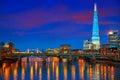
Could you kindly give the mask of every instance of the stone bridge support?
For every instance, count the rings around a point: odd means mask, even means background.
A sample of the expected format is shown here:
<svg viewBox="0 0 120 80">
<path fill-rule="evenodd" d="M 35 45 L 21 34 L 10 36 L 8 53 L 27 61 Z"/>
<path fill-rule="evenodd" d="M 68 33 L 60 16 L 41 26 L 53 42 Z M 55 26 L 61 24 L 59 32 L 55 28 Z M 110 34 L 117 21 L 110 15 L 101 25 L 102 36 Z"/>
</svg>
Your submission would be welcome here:
<svg viewBox="0 0 120 80">
<path fill-rule="evenodd" d="M 45 64 L 46 64 L 46 58 L 47 58 L 44 54 L 42 63 Z"/>
<path fill-rule="evenodd" d="M 68 63 L 71 64 L 72 64 L 72 60 L 73 62 L 72 57 L 70 54 L 68 57 Z"/>
</svg>

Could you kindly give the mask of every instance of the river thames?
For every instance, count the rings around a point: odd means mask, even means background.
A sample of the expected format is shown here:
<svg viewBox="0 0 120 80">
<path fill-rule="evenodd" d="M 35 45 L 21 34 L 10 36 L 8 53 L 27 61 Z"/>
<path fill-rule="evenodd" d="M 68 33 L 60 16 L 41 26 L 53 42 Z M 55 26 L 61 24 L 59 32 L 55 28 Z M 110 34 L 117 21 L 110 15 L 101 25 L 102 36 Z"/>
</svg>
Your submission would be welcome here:
<svg viewBox="0 0 120 80">
<path fill-rule="evenodd" d="M 86 60 L 80 59 L 77 61 L 72 62 L 72 64 L 69 64 L 66 59 L 61 59 L 63 60 L 59 61 L 59 58 L 55 58 L 55 57 L 53 58 L 48 58 L 46 64 L 43 64 L 41 58 L 29 58 L 29 62 L 28 63 L 27 58 L 22 58 L 21 62 L 9 63 L 2 63 L 0 67 L 0 80 L 120 80 L 120 64 L 116 63 L 107 62 L 103 62 L 93 63 L 88 62 L 84 61 Z"/>
</svg>

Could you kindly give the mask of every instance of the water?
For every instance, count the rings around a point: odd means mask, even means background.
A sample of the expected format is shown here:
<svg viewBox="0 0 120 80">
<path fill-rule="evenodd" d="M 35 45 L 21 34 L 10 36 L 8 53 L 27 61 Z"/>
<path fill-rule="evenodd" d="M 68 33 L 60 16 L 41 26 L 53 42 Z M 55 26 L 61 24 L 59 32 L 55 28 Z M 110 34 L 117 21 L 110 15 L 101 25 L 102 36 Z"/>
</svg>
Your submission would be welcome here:
<svg viewBox="0 0 120 80">
<path fill-rule="evenodd" d="M 73 64 L 68 64 L 66 59 L 64 59 L 61 61 L 60 62 L 58 58 L 49 58 L 47 59 L 47 63 L 45 64 L 42 63 L 42 59 L 40 58 L 30 58 L 28 63 L 26 58 L 23 58 L 21 62 L 9 63 L 3 63 L 0 67 L 0 80 L 120 80 L 120 65 L 116 64 L 111 64 L 107 62 L 97 63 L 94 64 L 83 61 L 85 60 L 79 59 L 79 60 L 72 63 Z"/>
</svg>

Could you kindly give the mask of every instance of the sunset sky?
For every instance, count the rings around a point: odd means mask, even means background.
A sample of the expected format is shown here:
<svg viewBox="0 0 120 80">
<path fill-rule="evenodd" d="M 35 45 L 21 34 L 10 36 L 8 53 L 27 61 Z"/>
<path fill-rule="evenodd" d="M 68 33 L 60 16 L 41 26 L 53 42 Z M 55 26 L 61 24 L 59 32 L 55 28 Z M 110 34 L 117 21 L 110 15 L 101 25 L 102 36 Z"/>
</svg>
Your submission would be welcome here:
<svg viewBox="0 0 120 80">
<path fill-rule="evenodd" d="M 97 4 L 99 20 L 99 24 L 100 32 L 101 43 L 103 44 L 107 43 L 107 33 L 112 30 L 119 30 L 120 32 L 120 0 L 5 0 L 1 0 L 0 3 L 0 41 L 9 42 L 7 41 L 12 41 L 15 43 L 15 47 L 23 51 L 27 50 L 27 48 L 39 48 L 40 50 L 48 48 L 57 48 L 62 44 L 69 44 L 71 45 L 73 49 L 83 49 L 83 40 L 90 39 L 91 39 L 92 28 L 93 18 L 94 3 L 96 2 Z"/>
</svg>

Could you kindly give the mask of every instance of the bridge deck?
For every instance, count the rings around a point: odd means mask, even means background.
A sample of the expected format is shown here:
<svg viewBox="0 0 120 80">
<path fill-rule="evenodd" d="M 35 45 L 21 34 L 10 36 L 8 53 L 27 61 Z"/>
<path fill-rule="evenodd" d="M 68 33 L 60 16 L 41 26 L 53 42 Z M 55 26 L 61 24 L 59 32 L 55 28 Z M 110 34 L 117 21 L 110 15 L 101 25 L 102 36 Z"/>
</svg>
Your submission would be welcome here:
<svg viewBox="0 0 120 80">
<path fill-rule="evenodd" d="M 93 58 L 98 59 L 115 59 L 115 56 L 113 55 L 107 55 L 93 54 L 95 55 L 91 54 L 93 55 L 89 54 L 63 54 L 61 53 L 57 54 L 53 54 L 39 53 L 12 53 L 14 54 L 10 54 L 6 55 L 6 57 L 19 58 L 20 56 L 20 58 L 33 56 L 42 58 L 55 57 L 68 58 L 76 58 L 85 57 L 93 59 Z"/>
</svg>

